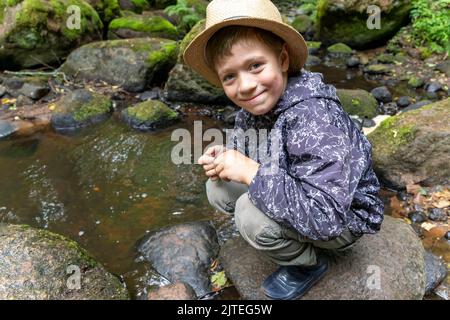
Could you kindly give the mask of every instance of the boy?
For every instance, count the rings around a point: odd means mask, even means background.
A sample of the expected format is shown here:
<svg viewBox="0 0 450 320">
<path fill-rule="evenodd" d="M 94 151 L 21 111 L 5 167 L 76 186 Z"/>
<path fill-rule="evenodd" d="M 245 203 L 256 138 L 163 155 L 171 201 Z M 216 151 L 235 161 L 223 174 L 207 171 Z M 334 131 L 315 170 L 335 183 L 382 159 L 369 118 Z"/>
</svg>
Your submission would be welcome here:
<svg viewBox="0 0 450 320">
<path fill-rule="evenodd" d="M 316 253 L 316 248 L 343 250 L 351 246 L 365 233 L 373 234 L 379 230 L 383 219 L 383 202 L 378 198 L 379 184 L 372 168 L 370 143 L 342 109 L 334 87 L 323 83 L 321 74 L 308 72 L 302 69 L 307 57 L 307 47 L 300 34 L 282 21 L 277 8 L 268 0 L 214 0 L 208 5 L 205 29 L 189 44 L 184 53 L 185 62 L 214 85 L 222 87 L 230 100 L 241 108 L 236 117 L 235 129 L 267 129 L 281 133 L 278 137 L 277 171 L 270 171 L 273 161 L 267 161 L 258 156 L 249 156 L 249 142 L 233 136 L 227 147 L 217 146 L 208 149 L 197 163 L 202 164 L 209 179 L 206 184 L 207 194 L 210 203 L 222 212 L 234 212 L 237 228 L 247 242 L 280 266 L 262 285 L 264 293 L 271 299 L 294 299 L 300 297 L 324 275 L 328 267 L 327 262 Z"/>
</svg>

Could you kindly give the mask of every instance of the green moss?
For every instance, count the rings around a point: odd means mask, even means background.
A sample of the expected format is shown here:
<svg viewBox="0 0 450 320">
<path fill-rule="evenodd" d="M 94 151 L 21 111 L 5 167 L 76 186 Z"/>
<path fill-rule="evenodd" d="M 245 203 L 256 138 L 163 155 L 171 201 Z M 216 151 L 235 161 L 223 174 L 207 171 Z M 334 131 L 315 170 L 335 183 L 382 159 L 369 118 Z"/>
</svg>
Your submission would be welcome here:
<svg viewBox="0 0 450 320">
<path fill-rule="evenodd" d="M 343 109 L 349 114 L 353 115 L 357 115 L 362 118 L 366 118 L 371 119 L 376 116 L 377 102 L 375 98 L 368 92 L 364 90 L 359 90 L 338 89 L 337 94 L 341 102 Z"/>
<path fill-rule="evenodd" d="M 382 64 L 373 64 L 368 66 L 364 69 L 364 73 L 365 72 L 373 74 L 386 74 L 391 73 L 391 69 L 389 66 Z"/>
<path fill-rule="evenodd" d="M 73 111 L 73 116 L 76 121 L 80 122 L 92 117 L 109 112 L 111 107 L 111 102 L 109 98 L 99 94 L 92 93 L 92 99 L 89 103 L 85 104 L 78 108 Z"/>
<path fill-rule="evenodd" d="M 126 110 L 129 116 L 137 119 L 141 121 L 148 121 L 152 122 L 162 120 L 172 120 L 177 118 L 178 114 L 163 103 L 159 101 L 155 100 L 150 100 L 138 104 L 134 106 L 127 109 Z"/>
<path fill-rule="evenodd" d="M 382 63 L 393 63 L 394 61 L 394 56 L 391 54 L 379 54 L 381 55 L 377 56 L 377 60 Z"/>
<path fill-rule="evenodd" d="M 417 77 L 413 76 L 411 77 L 410 77 L 408 81 L 408 85 L 415 88 L 421 87 L 424 83 L 424 81 Z"/>
<path fill-rule="evenodd" d="M 376 130 L 369 134 L 367 138 L 371 141 L 374 150 L 374 154 L 383 154 L 383 156 L 387 156 L 395 153 L 398 148 L 414 140 L 416 134 L 418 130 L 414 125 L 399 125 L 401 119 L 397 116 L 393 116 L 383 121 Z"/>
<path fill-rule="evenodd" d="M 175 60 L 178 53 L 178 45 L 176 42 L 166 43 L 162 44 L 160 49 L 158 50 L 151 51 L 147 58 L 147 62 L 151 68 L 155 67 L 157 65 L 164 64 L 170 61 L 174 61 Z"/>
<path fill-rule="evenodd" d="M 141 32 L 155 32 L 153 33 L 161 32 L 166 34 L 170 36 L 174 36 L 176 37 L 178 33 L 176 27 L 164 18 L 158 16 L 150 17 L 129 16 L 115 19 L 109 24 L 109 29 L 113 30 L 122 29 L 128 29 Z"/>
<path fill-rule="evenodd" d="M 291 26 L 295 29 L 300 33 L 305 33 L 310 27 L 312 23 L 310 18 L 306 15 L 299 15 L 292 21 Z"/>
<path fill-rule="evenodd" d="M 352 53 L 352 49 L 350 47 L 343 43 L 337 43 L 328 47 L 327 50 L 329 53 L 340 54 L 350 54 Z"/>
<path fill-rule="evenodd" d="M 320 49 L 322 43 L 317 41 L 306 41 L 308 49 L 309 48 L 316 49 Z"/>
</svg>

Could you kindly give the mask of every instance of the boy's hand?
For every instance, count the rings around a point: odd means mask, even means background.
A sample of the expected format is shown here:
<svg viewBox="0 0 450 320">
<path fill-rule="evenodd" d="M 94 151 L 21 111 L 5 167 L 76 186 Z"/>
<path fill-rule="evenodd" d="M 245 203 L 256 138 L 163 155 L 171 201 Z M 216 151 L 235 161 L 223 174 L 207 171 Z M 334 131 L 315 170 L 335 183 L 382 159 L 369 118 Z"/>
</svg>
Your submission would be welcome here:
<svg viewBox="0 0 450 320">
<path fill-rule="evenodd" d="M 229 150 L 219 154 L 215 159 L 213 163 L 215 166 L 214 171 L 216 175 L 220 178 L 224 180 L 231 180 L 249 185 L 256 174 L 259 167 L 259 164 L 253 160 L 245 156 L 241 153 L 235 150 Z"/>
<path fill-rule="evenodd" d="M 205 174 L 212 180 L 216 180 L 219 178 L 217 173 L 215 169 L 216 165 L 215 166 L 214 161 L 218 155 L 226 151 L 227 150 L 225 146 L 221 145 L 216 145 L 207 149 L 205 153 L 198 159 L 198 164 L 202 164 L 205 171 Z"/>
</svg>

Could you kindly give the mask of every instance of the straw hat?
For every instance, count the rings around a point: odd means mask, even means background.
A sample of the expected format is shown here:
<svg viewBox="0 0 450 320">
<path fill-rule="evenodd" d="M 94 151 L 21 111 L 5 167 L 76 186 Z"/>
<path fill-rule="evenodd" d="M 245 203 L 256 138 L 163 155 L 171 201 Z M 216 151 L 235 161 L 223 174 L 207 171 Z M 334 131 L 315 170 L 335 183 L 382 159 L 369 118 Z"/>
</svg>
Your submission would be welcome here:
<svg viewBox="0 0 450 320">
<path fill-rule="evenodd" d="M 273 3 L 269 0 L 214 0 L 208 4 L 206 11 L 206 18 L 205 29 L 192 40 L 184 51 L 183 56 L 185 63 L 211 83 L 218 87 L 221 87 L 221 83 L 215 71 L 207 65 L 205 51 L 207 42 L 215 32 L 224 27 L 232 25 L 250 26 L 268 30 L 280 37 L 287 43 L 290 62 L 290 71 L 300 71 L 304 64 L 307 58 L 308 52 L 306 44 L 301 34 L 292 27 L 282 21 L 281 14 Z"/>
</svg>

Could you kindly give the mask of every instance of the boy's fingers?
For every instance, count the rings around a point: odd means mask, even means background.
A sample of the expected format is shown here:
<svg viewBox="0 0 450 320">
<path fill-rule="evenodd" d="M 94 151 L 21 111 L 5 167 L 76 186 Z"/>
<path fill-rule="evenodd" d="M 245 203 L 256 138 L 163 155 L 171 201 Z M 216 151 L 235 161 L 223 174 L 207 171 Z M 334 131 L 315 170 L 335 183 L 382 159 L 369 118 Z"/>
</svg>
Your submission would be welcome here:
<svg viewBox="0 0 450 320">
<path fill-rule="evenodd" d="M 207 164 L 203 165 L 203 169 L 206 171 L 207 171 L 211 170 L 215 168 L 215 166 L 212 162 L 211 164 Z"/>
<path fill-rule="evenodd" d="M 209 177 L 216 176 L 217 174 L 216 170 L 214 169 L 210 170 L 209 170 L 204 173 Z"/>
<path fill-rule="evenodd" d="M 197 163 L 201 165 L 204 164 L 209 164 L 213 162 L 214 161 L 214 157 L 209 156 L 205 154 L 203 155 L 199 158 L 197 162 L 199 162 Z"/>
<path fill-rule="evenodd" d="M 212 181 L 218 180 L 220 178 L 216 175 L 209 177 Z"/>
</svg>

